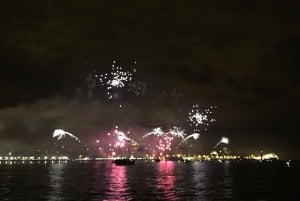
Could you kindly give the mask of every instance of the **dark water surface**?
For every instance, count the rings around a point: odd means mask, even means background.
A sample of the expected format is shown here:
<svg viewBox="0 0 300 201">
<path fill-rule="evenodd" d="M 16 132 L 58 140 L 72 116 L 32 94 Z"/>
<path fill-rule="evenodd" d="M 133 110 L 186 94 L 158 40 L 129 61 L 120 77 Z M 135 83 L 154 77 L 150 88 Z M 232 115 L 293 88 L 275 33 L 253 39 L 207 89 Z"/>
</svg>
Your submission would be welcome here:
<svg viewBox="0 0 300 201">
<path fill-rule="evenodd" d="M 300 200 L 299 179 L 299 163 L 293 162 L 289 168 L 284 161 L 272 162 L 252 162 L 248 161 L 242 162 L 229 161 L 221 163 L 217 162 L 192 162 L 188 163 L 176 162 L 162 162 L 158 163 L 152 162 L 137 161 L 135 165 L 131 166 L 117 166 L 109 161 L 101 161 L 99 162 L 36 163 L 5 164 L 3 161 L 0 165 L 0 200 L 6 201 L 23 200 L 75 201 L 126 200 L 199 200 L 203 201 L 218 200 L 257 201 L 280 200 L 284 201 L 295 200 Z"/>
</svg>

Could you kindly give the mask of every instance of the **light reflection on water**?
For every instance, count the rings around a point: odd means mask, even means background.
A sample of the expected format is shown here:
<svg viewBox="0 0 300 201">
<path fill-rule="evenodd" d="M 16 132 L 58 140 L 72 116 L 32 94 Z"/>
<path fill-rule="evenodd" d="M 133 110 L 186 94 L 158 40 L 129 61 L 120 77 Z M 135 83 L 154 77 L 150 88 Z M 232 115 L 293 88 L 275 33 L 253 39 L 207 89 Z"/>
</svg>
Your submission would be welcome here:
<svg viewBox="0 0 300 201">
<path fill-rule="evenodd" d="M 296 200 L 296 187 L 292 184 L 293 180 L 299 173 L 298 169 L 284 166 L 279 164 L 271 164 L 249 163 L 241 164 L 234 162 L 193 162 L 189 163 L 175 162 L 163 162 L 157 163 L 138 161 L 134 166 L 117 166 L 109 161 L 102 162 L 81 162 L 55 163 L 39 164 L 35 163 L 31 164 L 0 164 L 0 201 L 31 200 L 66 201 L 72 200 L 76 201 L 127 200 L 201 200 L 205 201 L 216 200 Z"/>
<path fill-rule="evenodd" d="M 175 181 L 176 178 L 174 170 L 175 162 L 169 161 L 165 162 L 161 162 L 157 164 L 159 173 L 157 179 L 157 187 L 158 191 L 162 190 L 162 195 L 161 199 L 172 200 L 176 200 L 176 196 Z"/>
<path fill-rule="evenodd" d="M 204 191 L 205 191 L 206 186 L 205 183 L 207 179 L 205 173 L 206 165 L 202 163 L 198 162 L 194 162 L 196 163 L 192 163 L 192 168 L 193 174 L 192 181 L 194 185 L 194 187 L 192 190 L 194 194 L 195 192 L 195 197 L 199 198 L 199 200 L 207 200 L 207 197 Z"/>
<path fill-rule="evenodd" d="M 126 166 L 122 166 L 112 165 L 111 168 L 110 178 L 108 182 L 108 189 L 107 194 L 109 198 L 109 200 L 130 200 L 129 187 L 127 183 L 126 169 L 127 167 Z"/>
<path fill-rule="evenodd" d="M 49 168 L 49 175 L 50 179 L 49 183 L 50 191 L 48 196 L 48 200 L 51 201 L 58 201 L 62 200 L 63 191 L 64 175 L 64 169 L 66 165 L 66 163 L 53 163 Z"/>
<path fill-rule="evenodd" d="M 230 170 L 230 163 L 229 161 L 225 161 L 224 164 L 224 181 L 223 185 L 224 193 L 224 198 L 229 199 L 231 199 L 233 197 L 233 193 L 232 176 Z"/>
</svg>

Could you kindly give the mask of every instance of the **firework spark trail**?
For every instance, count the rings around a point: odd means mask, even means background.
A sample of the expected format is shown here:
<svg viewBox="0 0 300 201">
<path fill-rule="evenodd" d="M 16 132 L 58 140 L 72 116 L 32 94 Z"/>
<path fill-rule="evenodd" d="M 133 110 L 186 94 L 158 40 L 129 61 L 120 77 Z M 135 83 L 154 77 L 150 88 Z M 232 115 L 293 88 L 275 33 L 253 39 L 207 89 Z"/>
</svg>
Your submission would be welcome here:
<svg viewBox="0 0 300 201">
<path fill-rule="evenodd" d="M 77 141 L 79 141 L 79 138 L 74 135 L 73 134 L 63 130 L 64 129 L 55 129 L 53 133 L 53 138 L 56 138 L 57 136 L 57 140 L 60 140 L 61 139 L 67 135 L 71 137 L 72 138 L 73 138 Z"/>
<path fill-rule="evenodd" d="M 185 141 L 186 143 L 189 138 L 194 138 L 192 139 L 197 140 L 200 136 L 200 134 L 198 133 L 195 133 L 191 134 L 186 137 L 185 138 L 181 143 L 179 143 L 177 147 L 181 146 Z"/>
<path fill-rule="evenodd" d="M 128 71 L 124 71 L 122 67 L 119 67 L 115 66 L 116 63 L 117 62 L 113 61 L 112 68 L 110 73 L 100 74 L 101 75 L 96 74 L 94 75 L 96 79 L 100 82 L 102 86 L 106 86 L 106 92 L 108 96 L 109 100 L 113 98 L 112 90 L 118 88 L 122 88 L 126 86 L 126 83 L 132 81 L 133 73 L 137 71 L 134 69 L 133 68 L 133 72 Z"/>
<path fill-rule="evenodd" d="M 199 126 L 203 126 L 205 127 L 210 125 L 210 123 L 217 121 L 213 118 L 210 118 L 210 116 L 212 113 L 212 109 L 217 108 L 215 105 L 215 107 L 211 106 L 210 108 L 206 109 L 202 112 L 200 112 L 200 110 L 199 105 L 193 105 L 193 107 L 190 113 L 189 112 L 189 116 L 188 120 L 190 121 L 190 126 L 195 126 L 194 131 L 198 131 L 200 130 Z M 205 131 L 208 129 L 204 128 Z"/>
<path fill-rule="evenodd" d="M 229 144 L 229 139 L 226 137 L 222 137 L 220 141 L 216 144 L 214 148 L 215 148 L 222 143 L 225 144 Z"/>
<path fill-rule="evenodd" d="M 162 136 L 166 133 L 161 129 L 163 128 L 159 127 L 156 127 L 158 128 L 155 128 L 150 132 L 143 136 L 141 137 L 144 138 L 150 136 L 148 135 Z"/>
<path fill-rule="evenodd" d="M 199 138 L 200 134 L 198 133 L 194 133 L 192 134 L 187 136 L 184 140 L 185 141 L 192 137 L 195 139 L 193 140 L 197 140 Z"/>
<path fill-rule="evenodd" d="M 171 129 L 170 129 L 168 133 L 169 133 L 173 136 L 177 137 L 181 137 L 184 141 L 186 134 L 184 132 L 184 130 L 182 130 L 178 127 L 175 126 Z"/>
</svg>

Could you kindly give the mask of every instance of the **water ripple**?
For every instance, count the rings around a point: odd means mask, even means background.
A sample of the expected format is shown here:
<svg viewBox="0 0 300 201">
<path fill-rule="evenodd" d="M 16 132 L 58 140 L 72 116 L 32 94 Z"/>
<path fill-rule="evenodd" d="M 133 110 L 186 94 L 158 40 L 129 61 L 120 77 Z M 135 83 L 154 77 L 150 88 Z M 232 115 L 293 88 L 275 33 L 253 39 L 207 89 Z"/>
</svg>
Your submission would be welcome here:
<svg viewBox="0 0 300 201">
<path fill-rule="evenodd" d="M 174 162 L 146 163 L 142 161 L 138 161 L 134 166 L 117 166 L 110 162 L 94 162 L 80 163 L 76 162 L 39 164 L 16 164 L 12 165 L 4 164 L 0 165 L 0 200 L 9 201 L 21 200 L 76 201 L 83 201 L 88 200 L 92 201 L 111 200 L 200 200 L 204 201 L 217 200 L 291 200 L 297 200 L 296 194 L 297 190 L 292 183 L 296 179 L 295 175 L 299 175 L 299 171 L 279 165 L 271 164 L 243 163 L 227 162 L 222 163 L 216 162 L 196 162 L 186 163 Z M 285 197 L 286 193 L 290 197 Z"/>
</svg>

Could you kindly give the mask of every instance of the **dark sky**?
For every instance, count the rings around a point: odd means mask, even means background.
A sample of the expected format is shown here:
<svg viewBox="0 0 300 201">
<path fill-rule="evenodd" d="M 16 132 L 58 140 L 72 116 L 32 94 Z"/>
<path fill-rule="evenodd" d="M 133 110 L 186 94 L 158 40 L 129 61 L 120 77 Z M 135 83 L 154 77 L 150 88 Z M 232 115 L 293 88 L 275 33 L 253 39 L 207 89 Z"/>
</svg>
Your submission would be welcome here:
<svg viewBox="0 0 300 201">
<path fill-rule="evenodd" d="M 157 126 L 161 126 L 166 129 L 177 125 L 191 132 L 186 119 L 193 105 L 198 104 L 204 108 L 214 105 L 218 106 L 213 115 L 217 121 L 201 134 L 198 146 L 211 147 L 223 136 L 229 137 L 232 151 L 257 153 L 261 150 L 266 152 L 273 151 L 286 158 L 300 158 L 299 116 L 300 56 L 300 1 L 192 1 L 188 2 L 178 1 L 101 1 L 94 0 L 80 1 L 30 1 L 6 1 L 1 3 L 0 12 L 0 64 L 1 68 L 0 81 L 0 151 L 19 150 L 40 146 L 52 140 L 51 133 L 56 128 L 61 128 L 74 133 L 80 137 L 91 139 L 104 133 L 116 124 L 125 129 L 135 129 L 135 135 L 139 136 Z M 137 61 L 133 82 L 144 87 L 139 96 L 123 91 L 119 97 L 109 101 L 101 86 L 91 88 L 87 80 L 88 75 L 95 70 L 100 73 L 109 72 L 113 60 L 125 69 L 133 69 L 133 61 Z M 120 110 L 119 104 L 124 105 Z"/>
</svg>

